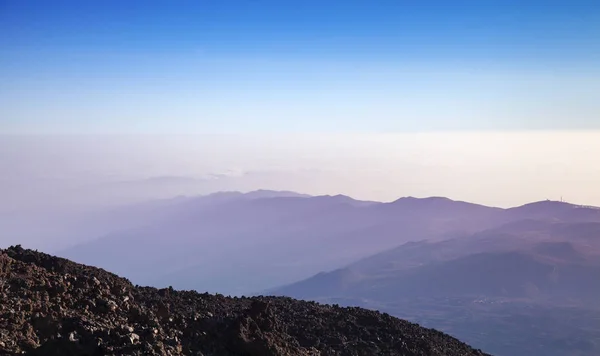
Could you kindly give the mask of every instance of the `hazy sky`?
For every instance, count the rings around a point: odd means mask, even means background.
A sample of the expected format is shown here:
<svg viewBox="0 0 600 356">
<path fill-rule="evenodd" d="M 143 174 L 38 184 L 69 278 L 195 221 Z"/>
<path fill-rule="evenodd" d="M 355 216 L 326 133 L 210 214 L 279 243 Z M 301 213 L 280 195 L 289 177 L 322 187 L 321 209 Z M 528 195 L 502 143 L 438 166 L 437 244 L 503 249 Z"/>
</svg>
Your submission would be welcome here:
<svg viewBox="0 0 600 356">
<path fill-rule="evenodd" d="M 203 179 L 200 192 L 218 189 L 292 189 L 309 193 L 343 193 L 366 199 L 391 200 L 404 195 L 424 196 L 439 195 L 503 206 L 562 196 L 576 202 L 600 205 L 600 164 L 600 12 L 598 1 L 333 1 L 93 1 L 0 0 L 0 134 L 117 134 L 121 136 L 0 136 L 0 169 L 5 206 L 45 197 L 49 202 L 69 195 L 56 187 L 62 184 L 75 197 L 86 185 L 169 176 Z M 182 138 L 163 134 L 200 134 Z"/>
<path fill-rule="evenodd" d="M 563 199 L 576 203 L 600 205 L 600 166 L 597 158 L 600 151 L 600 131 L 574 132 L 483 132 L 356 134 L 200 135 L 176 136 L 40 136 L 20 137 L 0 136 L 0 162 L 3 175 L 0 179 L 1 207 L 64 203 L 71 200 L 100 199 L 109 202 L 132 198 L 171 197 L 180 194 L 203 194 L 220 190 L 247 190 L 264 189 L 291 190 L 313 194 L 346 194 L 357 198 L 390 201 L 403 196 L 441 196 L 499 206 L 513 206 L 544 199 Z"/>
</svg>

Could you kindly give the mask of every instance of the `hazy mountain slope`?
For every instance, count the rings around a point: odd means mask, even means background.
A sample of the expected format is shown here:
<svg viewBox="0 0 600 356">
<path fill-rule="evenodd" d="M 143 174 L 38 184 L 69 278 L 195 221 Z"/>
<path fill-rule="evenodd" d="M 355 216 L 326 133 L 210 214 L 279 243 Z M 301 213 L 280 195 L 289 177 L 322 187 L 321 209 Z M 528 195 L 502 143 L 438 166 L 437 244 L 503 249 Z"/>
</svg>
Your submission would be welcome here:
<svg viewBox="0 0 600 356">
<path fill-rule="evenodd" d="M 566 243 L 572 249 L 572 243 L 577 245 L 578 249 L 594 255 L 600 254 L 600 223 L 591 222 L 579 223 L 566 223 L 540 220 L 526 219 L 516 221 L 493 228 L 484 230 L 471 234 L 465 234 L 458 237 L 441 241 L 413 241 L 354 262 L 348 266 L 357 271 L 378 273 L 385 270 L 395 270 L 413 267 L 435 262 L 442 262 L 476 253 L 489 252 L 530 251 L 537 245 L 545 242 L 549 244 L 560 243 Z"/>
<path fill-rule="evenodd" d="M 479 253 L 440 263 L 434 263 L 409 269 L 394 271 L 379 271 L 380 275 L 368 275 L 349 268 L 335 271 L 327 274 L 319 274 L 307 280 L 277 290 L 272 293 L 307 299 L 313 299 L 323 297 L 341 297 L 364 298 L 380 301 L 391 301 L 397 298 L 429 298 L 438 296 L 451 297 L 493 297 L 512 298 L 577 299 L 587 301 L 600 300 L 600 285 L 597 281 L 600 274 L 600 263 L 592 264 L 585 264 L 559 259 L 554 256 L 538 256 L 521 252 L 504 252 L 500 253 Z M 584 257 L 578 254 L 577 261 L 583 261 Z"/>
<path fill-rule="evenodd" d="M 501 210 L 444 199 L 442 205 L 435 203 L 441 198 L 425 199 L 407 199 L 388 204 L 359 201 L 343 196 L 248 198 L 248 193 L 217 204 L 202 204 L 199 209 L 189 202 L 176 214 L 156 219 L 143 228 L 114 233 L 98 240 L 61 252 L 60 255 L 79 261 L 109 268 L 139 283 L 165 286 L 170 283 L 179 288 L 191 289 L 200 288 L 234 294 L 249 293 L 298 280 L 322 270 L 329 270 L 408 241 L 423 239 L 440 239 L 447 236 L 477 229 L 484 225 L 482 216 L 488 217 Z"/>
<path fill-rule="evenodd" d="M 309 279 L 283 288 L 277 291 L 290 294 L 302 293 L 304 297 L 318 297 L 323 295 L 362 297 L 369 293 L 380 298 L 389 294 L 401 297 L 405 295 L 420 296 L 460 294 L 464 295 L 475 294 L 492 297 L 509 295 L 508 287 L 525 292 L 525 286 L 534 287 L 538 294 L 548 293 L 548 298 L 562 289 L 573 296 L 594 297 L 600 292 L 600 283 L 595 283 L 595 274 L 600 266 L 600 223 L 540 223 L 526 220 L 479 232 L 469 236 L 436 242 L 424 241 L 406 243 L 396 248 L 371 256 L 329 273 L 320 273 Z M 344 290 L 336 295 L 330 288 L 344 280 Z M 584 231 L 590 236 L 586 239 L 572 237 L 576 231 Z M 328 285 L 329 290 L 324 294 L 317 286 Z M 350 286 L 348 275 L 354 276 Z"/>
<path fill-rule="evenodd" d="M 463 237 L 437 242 L 428 241 L 412 242 L 358 261 L 343 268 L 317 274 L 310 278 L 270 291 L 270 294 L 359 306 L 381 310 L 443 330 L 499 355 L 597 355 L 600 347 L 594 340 L 600 340 L 600 224 L 594 222 L 562 223 L 527 219 L 518 221 Z M 530 345 L 531 340 L 539 340 L 540 344 Z"/>
<path fill-rule="evenodd" d="M 212 206 L 208 209 L 194 207 L 168 219 L 153 223 L 144 228 L 118 233 L 65 251 L 60 254 L 77 260 L 109 267 L 128 276 L 141 283 L 151 283 L 145 277 L 155 278 L 158 273 L 166 273 L 200 263 L 211 266 L 227 265 L 227 261 L 235 261 L 240 258 L 248 257 L 261 263 L 265 262 L 259 255 L 248 255 L 248 249 L 267 252 L 274 245 L 280 245 L 279 254 L 297 252 L 305 248 L 314 249 L 316 240 L 353 228 L 342 222 L 354 213 L 355 207 L 345 202 L 338 202 L 337 199 L 321 197 L 308 201 L 304 198 L 287 198 L 235 199 Z M 351 254 L 346 262 L 356 257 Z M 295 262 L 288 259 L 285 263 Z M 211 277 L 213 271 L 207 271 Z"/>
<path fill-rule="evenodd" d="M 0 252 L 0 316 L 0 354 L 51 355 L 223 355 L 271 356 L 322 355 L 403 355 L 408 356 L 427 355 L 452 356 L 485 355 L 448 335 L 379 313 L 356 308 L 344 308 L 297 301 L 287 298 L 227 298 L 222 296 L 162 289 L 135 287 L 127 280 L 100 269 L 85 266 L 16 246 Z"/>
<path fill-rule="evenodd" d="M 205 288 L 212 291 L 233 294 L 252 293 L 305 278 L 316 273 L 334 269 L 409 241 L 429 240 L 435 241 L 464 236 L 520 220 L 543 216 L 542 222 L 567 221 L 576 221 L 585 218 L 596 219 L 597 210 L 583 209 L 564 203 L 542 202 L 513 209 L 501 209 L 436 197 L 420 199 L 408 197 L 389 203 L 362 202 L 343 195 L 308 197 L 290 192 L 257 191 L 248 193 L 225 192 L 194 199 L 187 199 L 150 211 L 145 225 L 117 231 L 94 241 L 60 252 L 60 255 L 79 261 L 109 268 L 139 283 L 188 289 Z M 131 214 L 121 211 L 115 221 L 122 221 Z M 460 257 L 457 247 L 448 256 Z M 414 256 L 405 261 L 423 262 Z M 461 248 L 464 253 L 472 250 L 470 246 Z M 489 237 L 488 244 L 498 244 Z M 501 232 L 490 231 L 483 234 L 497 234 Z"/>
<path fill-rule="evenodd" d="M 0 228 L 5 234 L 1 241 L 5 246 L 11 243 L 27 242 L 33 246 L 56 253 L 77 244 L 81 244 L 114 232 L 141 228 L 148 225 L 157 224 L 163 221 L 181 217 L 199 214 L 208 207 L 212 208 L 235 199 L 250 199 L 280 197 L 309 197 L 305 195 L 292 192 L 260 190 L 246 194 L 238 192 L 223 192 L 201 196 L 177 196 L 172 198 L 145 200 L 127 203 L 115 198 L 110 202 L 88 206 L 83 204 L 60 205 L 64 197 L 58 196 L 53 198 L 57 205 L 52 207 L 33 209 L 22 211 L 17 210 L 0 212 Z M 170 177 L 152 180 L 153 181 L 171 181 Z"/>
</svg>

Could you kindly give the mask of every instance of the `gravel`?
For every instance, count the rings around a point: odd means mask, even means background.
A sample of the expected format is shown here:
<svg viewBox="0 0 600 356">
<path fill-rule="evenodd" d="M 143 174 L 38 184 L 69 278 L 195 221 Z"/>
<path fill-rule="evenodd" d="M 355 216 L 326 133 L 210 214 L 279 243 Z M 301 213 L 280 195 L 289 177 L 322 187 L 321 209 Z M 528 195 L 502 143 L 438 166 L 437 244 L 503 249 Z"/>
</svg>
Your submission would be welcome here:
<svg viewBox="0 0 600 356">
<path fill-rule="evenodd" d="M 7 355 L 217 355 L 242 355 L 255 356 L 286 355 L 346 355 L 350 356 L 393 355 L 415 356 L 430 355 L 464 356 L 485 354 L 443 333 L 380 313 L 359 308 L 346 308 L 278 297 L 234 298 L 197 292 L 134 286 L 127 280 L 98 268 L 86 266 L 42 253 L 15 246 L 0 251 L 0 355 Z"/>
</svg>

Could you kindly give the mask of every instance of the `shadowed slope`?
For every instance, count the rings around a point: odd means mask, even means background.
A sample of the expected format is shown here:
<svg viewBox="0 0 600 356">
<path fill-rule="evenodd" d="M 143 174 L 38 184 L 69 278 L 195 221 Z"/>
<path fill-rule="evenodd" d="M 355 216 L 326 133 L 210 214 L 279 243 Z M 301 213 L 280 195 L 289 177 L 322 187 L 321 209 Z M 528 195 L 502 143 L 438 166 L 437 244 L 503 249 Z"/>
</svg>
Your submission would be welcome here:
<svg viewBox="0 0 600 356">
<path fill-rule="evenodd" d="M 274 297 L 235 298 L 166 289 L 134 287 L 129 281 L 97 268 L 88 267 L 16 246 L 0 251 L 0 317 L 0 354 L 59 355 L 253 355 L 259 356 L 328 355 L 443 355 L 450 356 L 483 355 L 480 351 L 473 349 L 448 335 L 379 313 L 357 308 L 343 308 Z"/>
</svg>

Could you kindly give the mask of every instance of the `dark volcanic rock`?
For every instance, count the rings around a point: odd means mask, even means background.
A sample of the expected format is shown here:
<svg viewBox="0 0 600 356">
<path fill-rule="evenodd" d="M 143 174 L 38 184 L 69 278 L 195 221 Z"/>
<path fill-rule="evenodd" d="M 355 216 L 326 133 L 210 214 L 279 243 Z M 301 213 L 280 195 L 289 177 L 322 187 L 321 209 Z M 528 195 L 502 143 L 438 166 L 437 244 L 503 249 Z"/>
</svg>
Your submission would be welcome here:
<svg viewBox="0 0 600 356">
<path fill-rule="evenodd" d="M 25 354 L 34 355 L 198 355 L 357 355 L 484 355 L 448 335 L 379 313 L 356 308 L 344 308 L 275 297 L 235 298 L 184 291 L 133 286 L 129 281 L 100 269 L 81 265 L 62 259 L 16 246 L 0 251 L 0 354 L 7 355 Z"/>
</svg>

